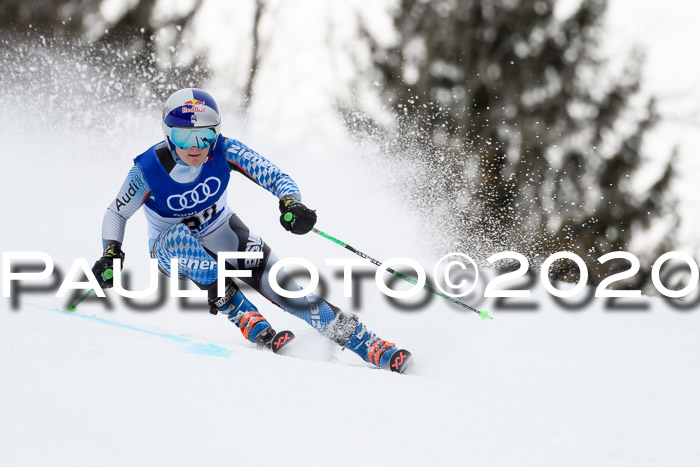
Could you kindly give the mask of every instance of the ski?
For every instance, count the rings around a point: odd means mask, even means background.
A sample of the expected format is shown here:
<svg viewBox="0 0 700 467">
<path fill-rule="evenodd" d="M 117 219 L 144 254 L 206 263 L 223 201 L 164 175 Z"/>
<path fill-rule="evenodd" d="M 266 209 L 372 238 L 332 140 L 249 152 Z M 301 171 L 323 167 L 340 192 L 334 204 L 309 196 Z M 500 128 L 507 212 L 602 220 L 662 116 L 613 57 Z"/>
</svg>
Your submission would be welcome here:
<svg viewBox="0 0 700 467">
<path fill-rule="evenodd" d="M 275 353 L 281 352 L 295 337 L 294 332 L 287 330 L 276 332 L 271 328 L 267 328 L 255 339 L 259 348 L 266 348 L 271 350 Z"/>
<path fill-rule="evenodd" d="M 401 374 L 405 371 L 409 364 L 412 359 L 412 354 L 408 351 L 404 349 L 398 349 L 391 357 L 389 363 L 389 368 L 392 372 L 396 372 Z"/>
<path fill-rule="evenodd" d="M 295 337 L 292 331 L 284 330 L 276 333 L 271 342 L 271 348 L 274 353 L 278 353 L 282 351 Z"/>
</svg>

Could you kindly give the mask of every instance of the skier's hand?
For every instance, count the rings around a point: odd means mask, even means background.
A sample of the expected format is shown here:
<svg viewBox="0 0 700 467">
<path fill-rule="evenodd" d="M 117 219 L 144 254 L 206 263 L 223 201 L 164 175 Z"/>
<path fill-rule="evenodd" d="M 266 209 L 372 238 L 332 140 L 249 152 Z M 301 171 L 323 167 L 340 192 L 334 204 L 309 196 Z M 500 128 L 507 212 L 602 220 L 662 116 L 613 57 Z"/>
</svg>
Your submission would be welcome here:
<svg viewBox="0 0 700 467">
<path fill-rule="evenodd" d="M 286 197 L 280 200 L 279 206 L 281 213 L 280 222 L 285 229 L 295 234 L 306 234 L 312 229 L 316 222 L 317 218 L 315 211 L 308 208 L 296 199 L 291 197 Z"/>
<path fill-rule="evenodd" d="M 121 258 L 123 267 L 123 263 L 125 255 L 118 243 L 111 243 L 105 248 L 103 255 L 95 264 L 92 269 L 92 271 L 96 278 L 99 284 L 103 288 L 109 288 L 113 287 L 113 263 L 115 258 Z"/>
</svg>

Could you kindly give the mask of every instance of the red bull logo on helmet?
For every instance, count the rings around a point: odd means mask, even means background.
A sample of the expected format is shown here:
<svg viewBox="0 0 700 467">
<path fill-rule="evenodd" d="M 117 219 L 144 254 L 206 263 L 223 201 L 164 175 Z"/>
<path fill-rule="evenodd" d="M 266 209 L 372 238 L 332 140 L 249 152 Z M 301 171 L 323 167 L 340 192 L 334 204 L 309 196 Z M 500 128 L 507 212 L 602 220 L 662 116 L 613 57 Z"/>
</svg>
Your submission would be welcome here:
<svg viewBox="0 0 700 467">
<path fill-rule="evenodd" d="M 187 101 L 182 105 L 187 106 L 200 106 L 198 105 L 204 106 L 206 102 L 195 99 L 190 99 L 192 100 Z"/>
<path fill-rule="evenodd" d="M 182 109 L 182 113 L 204 113 L 206 110 L 205 106 L 205 102 L 197 99 L 191 99 L 191 100 L 184 102 Z"/>
</svg>

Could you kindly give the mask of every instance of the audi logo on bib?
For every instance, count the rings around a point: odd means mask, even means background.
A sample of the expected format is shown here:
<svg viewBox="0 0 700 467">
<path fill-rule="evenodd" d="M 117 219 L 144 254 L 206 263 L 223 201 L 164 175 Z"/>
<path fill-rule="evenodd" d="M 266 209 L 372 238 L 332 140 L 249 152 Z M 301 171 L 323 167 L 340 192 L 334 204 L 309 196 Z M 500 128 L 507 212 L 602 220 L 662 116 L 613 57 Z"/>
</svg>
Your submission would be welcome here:
<svg viewBox="0 0 700 467">
<path fill-rule="evenodd" d="M 204 182 L 200 183 L 194 188 L 181 194 L 170 195 L 167 199 L 167 206 L 173 211 L 182 211 L 186 209 L 191 209 L 195 207 L 199 204 L 203 203 L 213 196 L 217 194 L 221 186 L 221 181 L 215 177 L 209 177 Z"/>
</svg>

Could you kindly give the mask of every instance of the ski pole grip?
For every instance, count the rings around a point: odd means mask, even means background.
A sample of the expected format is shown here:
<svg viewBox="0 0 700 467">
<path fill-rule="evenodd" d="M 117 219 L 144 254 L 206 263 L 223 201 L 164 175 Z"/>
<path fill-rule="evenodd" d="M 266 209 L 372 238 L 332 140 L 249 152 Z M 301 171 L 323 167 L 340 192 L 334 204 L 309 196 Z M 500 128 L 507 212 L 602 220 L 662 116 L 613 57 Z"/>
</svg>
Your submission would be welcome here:
<svg viewBox="0 0 700 467">
<path fill-rule="evenodd" d="M 113 269 L 110 268 L 110 269 L 105 270 L 102 275 L 104 280 L 111 280 L 113 277 Z"/>
</svg>

